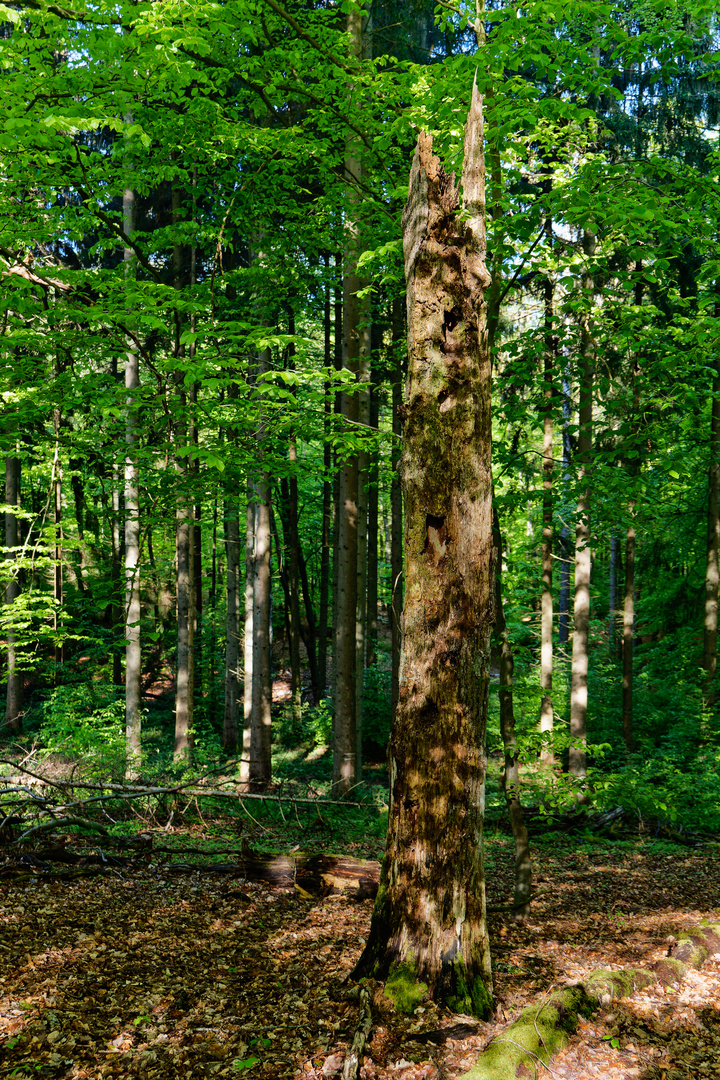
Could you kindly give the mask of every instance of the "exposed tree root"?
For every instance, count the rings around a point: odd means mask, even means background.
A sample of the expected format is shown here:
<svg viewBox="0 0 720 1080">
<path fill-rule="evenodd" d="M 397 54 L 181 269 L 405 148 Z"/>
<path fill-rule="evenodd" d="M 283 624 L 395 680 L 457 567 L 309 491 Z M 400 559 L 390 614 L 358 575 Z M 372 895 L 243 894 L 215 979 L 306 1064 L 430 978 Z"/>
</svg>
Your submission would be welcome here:
<svg viewBox="0 0 720 1080">
<path fill-rule="evenodd" d="M 474 1066 L 458 1080 L 533 1080 L 546 1072 L 552 1076 L 551 1057 L 566 1045 L 577 1024 L 578 1015 L 591 1015 L 599 1005 L 626 996 L 657 981 L 666 987 L 680 983 L 690 968 L 699 969 L 709 957 L 720 950 L 720 923 L 699 926 L 676 940 L 668 951 L 668 956 L 647 968 L 630 968 L 619 971 L 598 970 L 585 981 L 554 992 L 544 1000 L 527 1008 L 500 1035 L 493 1038 Z"/>
</svg>

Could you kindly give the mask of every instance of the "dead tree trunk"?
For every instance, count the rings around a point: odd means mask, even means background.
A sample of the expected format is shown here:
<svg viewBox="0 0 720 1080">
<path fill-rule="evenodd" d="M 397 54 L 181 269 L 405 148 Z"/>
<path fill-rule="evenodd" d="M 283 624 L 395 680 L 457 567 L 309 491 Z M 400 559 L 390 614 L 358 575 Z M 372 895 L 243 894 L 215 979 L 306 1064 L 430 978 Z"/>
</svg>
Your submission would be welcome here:
<svg viewBox="0 0 720 1080">
<path fill-rule="evenodd" d="M 406 590 L 399 700 L 390 741 L 391 797 L 385 862 L 368 942 L 354 973 L 385 977 L 388 996 L 402 983 L 404 997 L 428 994 L 456 1011 L 487 1015 L 492 991 L 482 852 L 484 758 L 494 577 L 491 508 L 490 360 L 486 334 L 484 292 L 490 281 L 486 265 L 482 102 L 475 86 L 466 128 L 462 219 L 456 186 L 432 151 L 432 139 L 422 132 L 415 152 L 403 222 L 407 288 L 409 365 L 401 472 L 406 514 Z"/>
</svg>

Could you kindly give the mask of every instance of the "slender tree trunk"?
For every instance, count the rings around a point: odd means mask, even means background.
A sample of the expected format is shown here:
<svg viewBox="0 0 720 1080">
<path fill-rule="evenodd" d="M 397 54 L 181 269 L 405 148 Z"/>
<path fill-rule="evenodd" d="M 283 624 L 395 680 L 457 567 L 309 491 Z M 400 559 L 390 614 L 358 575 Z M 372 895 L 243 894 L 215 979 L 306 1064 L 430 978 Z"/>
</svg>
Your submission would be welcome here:
<svg viewBox="0 0 720 1080">
<path fill-rule="evenodd" d="M 112 469 L 111 516 L 111 587 L 112 601 L 110 605 L 110 618 L 113 637 L 112 651 L 113 671 L 113 684 L 118 687 L 123 685 L 122 656 L 117 639 L 122 628 L 123 616 L 121 589 L 121 565 L 122 559 L 120 522 L 121 518 L 120 475 L 117 461 L 113 461 Z"/>
<path fill-rule="evenodd" d="M 712 385 L 710 460 L 708 483 L 707 554 L 705 577 L 704 644 L 703 651 L 704 684 L 704 707 L 712 711 L 715 704 L 715 681 L 717 662 L 718 590 L 720 575 L 720 366 L 717 362 Z M 720 322 L 720 304 L 715 316 Z"/>
<path fill-rule="evenodd" d="M 554 470 L 553 427 L 553 378 L 556 343 L 554 335 L 554 283 L 548 276 L 544 284 L 545 326 L 544 373 L 543 496 L 542 513 L 542 585 L 541 608 L 541 682 L 542 694 L 540 728 L 542 744 L 541 761 L 548 769 L 555 762 L 552 742 L 554 724 L 552 694 L 553 672 L 553 608 L 552 585 L 553 531 L 553 474 Z M 546 225 L 547 240 L 552 244 L 552 222 L 549 218 Z"/>
<path fill-rule="evenodd" d="M 62 680 L 62 667 L 64 660 L 64 649 L 58 638 L 63 601 L 63 590 L 64 580 L 63 570 L 62 497 L 63 471 L 59 451 L 59 436 L 61 421 L 59 409 L 54 409 L 54 424 L 56 441 L 53 466 L 54 475 L 53 484 L 54 510 L 54 579 L 53 596 L 55 604 L 54 613 L 54 629 L 56 636 L 54 659 L 55 664 L 54 685 L 59 685 Z"/>
<path fill-rule="evenodd" d="M 399 679 L 402 637 L 401 614 L 403 606 L 403 549 L 402 494 L 399 472 L 402 426 L 401 414 L 403 383 L 403 364 L 402 357 L 406 349 L 402 298 L 395 298 L 392 307 L 392 333 L 394 364 L 392 387 L 392 423 L 393 439 L 391 453 L 391 580 L 390 584 L 391 600 L 390 620 L 391 628 L 391 696 L 392 716 L 395 716 L 399 698 Z"/>
<path fill-rule="evenodd" d="M 177 418 L 175 424 L 176 471 L 179 489 L 176 499 L 177 629 L 177 657 L 176 680 L 174 761 L 191 763 L 193 742 L 195 591 L 194 556 L 195 552 L 193 503 L 190 488 L 191 473 L 187 451 L 192 444 L 184 370 L 179 366 L 175 376 Z M 173 244 L 173 266 L 176 289 L 181 290 L 185 284 L 184 249 L 177 243 Z M 175 312 L 175 330 L 176 336 L 174 354 L 177 361 L 183 361 L 185 353 L 181 340 L 182 323 L 179 312 Z M 175 186 L 172 193 L 172 214 L 174 227 L 179 224 L 180 217 L 181 191 Z"/>
<path fill-rule="evenodd" d="M 500 683 L 499 688 L 500 722 L 504 751 L 504 769 L 501 782 L 510 820 L 515 846 L 515 885 L 513 901 L 515 918 L 524 918 L 529 913 L 532 884 L 532 869 L 528 833 L 526 828 L 520 796 L 519 761 L 513 702 L 513 656 L 503 609 L 502 594 L 502 540 L 497 513 L 493 508 L 493 539 L 496 561 L 495 586 L 495 615 L 494 636 L 500 653 Z"/>
<path fill-rule="evenodd" d="M 306 650 L 314 704 L 317 705 L 322 699 L 324 692 L 324 688 L 319 679 L 316 645 L 317 637 L 317 628 L 313 606 L 310 585 L 308 578 L 307 567 L 302 548 L 298 542 L 298 561 L 303 600 L 308 629 L 306 634 L 303 628 L 302 619 L 300 623 L 300 631 Z"/>
<path fill-rule="evenodd" d="M 357 578 L 355 632 L 356 652 L 355 670 L 356 692 L 356 703 L 355 707 L 357 748 L 355 765 L 357 778 L 361 779 L 364 676 L 366 660 L 367 636 L 367 582 L 368 560 L 368 513 L 369 509 L 368 490 L 369 456 L 367 449 L 362 449 L 357 456 L 357 561 L 356 570 Z M 370 347 L 371 336 L 369 297 L 359 302 L 359 340 L 358 375 L 359 381 L 364 388 L 357 395 L 357 423 L 367 428 L 370 423 Z M 368 284 L 363 280 L 362 285 Z"/>
<path fill-rule="evenodd" d="M 14 630 L 8 626 L 7 635 L 7 691 L 4 724 L 4 734 L 17 735 L 22 731 L 23 697 L 23 684 L 22 675 L 18 667 L 17 642 Z M 8 507 L 20 507 L 21 458 L 14 456 L 8 456 L 5 461 L 5 502 Z M 7 558 L 16 561 L 19 542 L 18 518 L 16 513 L 9 509 L 5 513 L 5 546 L 8 550 Z M 5 590 L 4 601 L 6 605 L 12 605 L 20 593 L 19 569 L 15 566 L 11 572 L 10 579 Z"/>
<path fill-rule="evenodd" d="M 578 450 L 581 474 L 581 492 L 577 509 L 575 558 L 574 630 L 573 639 L 571 688 L 569 774 L 579 782 L 586 776 L 586 755 L 588 663 L 591 563 L 590 502 L 590 483 L 592 440 L 593 361 L 590 328 L 590 309 L 593 293 L 593 279 L 590 264 L 595 248 L 595 237 L 586 229 L 583 236 L 583 246 L 586 262 L 583 285 L 586 296 L 586 310 L 583 315 L 581 329 Z"/>
<path fill-rule="evenodd" d="M 331 449 L 329 440 L 332 406 L 330 383 L 327 379 L 324 389 L 324 399 L 323 492 L 320 576 L 319 624 L 318 629 L 318 685 L 319 699 L 316 695 L 315 704 L 324 696 L 327 685 L 327 644 L 330 578 L 330 541 L 332 498 L 331 469 Z M 325 252 L 326 285 L 324 303 L 324 365 L 328 372 L 332 365 L 331 283 L 330 276 L 330 255 Z"/>
<path fill-rule="evenodd" d="M 210 584 L 208 596 L 208 604 L 210 617 L 209 638 L 210 659 L 209 674 L 209 706 L 208 713 L 210 726 L 214 728 L 217 710 L 216 693 L 216 644 L 217 640 L 216 627 L 217 605 L 217 534 L 218 512 L 218 498 L 216 493 L 213 500 L 211 547 Z M 237 747 L 237 730 L 236 732 L 236 749 Z M 239 589 L 239 573 L 238 575 L 238 591 Z M 236 728 L 237 726 L 237 711 L 236 713 Z"/>
<path fill-rule="evenodd" d="M 228 754 L 235 755 L 238 745 L 239 653 L 238 607 L 240 546 L 238 511 L 237 501 L 230 496 L 224 503 L 224 524 L 226 555 L 226 630 L 225 669 L 225 691 L 223 725 L 223 747 Z"/>
<path fill-rule="evenodd" d="M 376 651 L 378 631 L 378 546 L 379 494 L 379 453 L 376 446 L 369 452 L 368 482 L 367 553 L 367 619 L 366 664 L 369 668 L 377 662 Z M 370 397 L 370 411 L 369 422 L 371 429 L 377 430 L 379 421 L 379 378 L 373 369 Z M 376 340 L 373 344 L 373 355 L 377 355 L 381 345 L 381 327 L 376 322 L 373 327 L 373 333 Z"/>
<path fill-rule="evenodd" d="M 289 640 L 291 669 L 291 706 L 295 730 L 300 730 L 302 725 L 302 677 L 300 648 L 301 632 L 300 609 L 300 574 L 299 570 L 300 544 L 298 522 L 297 441 L 293 430 L 288 441 L 288 459 L 291 472 L 289 477 L 280 481 L 284 504 L 283 528 L 286 538 L 286 564 L 289 606 L 288 611 Z M 288 368 L 294 371 L 294 342 L 288 346 Z M 294 312 L 289 313 L 288 331 L 291 336 L 295 333 Z"/>
<path fill-rule="evenodd" d="M 570 530 L 567 523 L 567 508 L 566 500 L 563 509 L 563 523 L 560 535 L 560 580 L 558 604 L 558 646 L 565 656 L 569 636 L 570 622 L 569 618 L 570 568 L 571 551 Z M 569 373 L 569 365 L 566 365 L 563 375 L 563 457 L 562 472 L 564 489 L 567 490 L 571 480 L 572 448 L 570 439 L 571 407 Z"/>
<path fill-rule="evenodd" d="M 627 527 L 625 559 L 625 586 L 623 624 L 623 685 L 622 714 L 623 736 L 627 752 L 631 754 L 633 747 L 633 662 L 634 640 L 634 607 L 636 532 L 632 523 Z"/>
<path fill-rule="evenodd" d="M 247 489 L 245 560 L 244 617 L 244 682 L 243 703 L 244 709 L 243 742 L 241 770 L 241 780 L 249 782 L 253 695 L 254 626 L 256 562 L 257 492 L 254 482 L 248 480 Z"/>
<path fill-rule="evenodd" d="M 368 942 L 354 973 L 388 977 L 389 994 L 396 981 L 439 1000 L 455 1011 L 488 1015 L 492 991 L 482 851 L 485 760 L 484 753 L 494 581 L 490 461 L 490 363 L 485 324 L 484 291 L 490 280 L 485 265 L 484 180 L 481 104 L 476 86 L 466 129 L 462 221 L 455 186 L 432 151 L 431 137 L 419 135 L 403 220 L 408 306 L 409 373 L 401 471 L 406 511 L 407 574 L 400 695 L 390 743 L 391 796 L 386 854 Z"/>
<path fill-rule="evenodd" d="M 346 455 L 338 475 L 338 499 L 337 586 L 335 600 L 333 705 L 334 709 L 333 759 L 333 792 L 337 797 L 348 790 L 359 780 L 357 704 L 358 654 L 357 634 L 359 508 L 357 455 Z M 361 308 L 358 291 L 362 283 L 357 272 L 357 209 L 360 198 L 357 185 L 362 169 L 356 135 L 347 138 L 345 154 L 345 173 L 347 184 L 346 244 L 343 260 L 343 365 L 357 379 L 360 367 L 361 347 Z M 363 13 L 360 8 L 349 11 L 347 23 L 351 54 L 360 59 L 363 49 Z M 358 423 L 358 394 L 341 394 L 341 411 L 348 427 Z"/>
<path fill-rule="evenodd" d="M 287 619 L 291 677 L 291 707 L 295 729 L 300 730 L 302 723 L 302 694 L 300 644 L 301 639 L 300 618 L 300 593 L 298 517 L 297 499 L 298 495 L 296 476 L 293 483 L 284 477 L 280 482 L 281 498 L 281 518 L 283 526 L 284 548 L 283 566 L 285 572 Z M 289 449 L 289 459 L 292 465 L 297 465 L 296 443 L 292 438 Z"/>
<path fill-rule="evenodd" d="M 125 414 L 125 434 L 126 450 L 124 474 L 125 532 L 125 631 L 126 779 L 134 779 L 138 775 L 141 756 L 141 700 L 140 569 L 139 473 L 137 459 L 139 436 L 139 354 L 129 341 L 125 364 L 126 409 Z M 130 234 L 135 228 L 135 192 L 126 188 L 123 197 L 123 213 L 125 233 Z M 134 254 L 131 248 L 124 248 L 126 280 L 134 273 Z"/>
<path fill-rule="evenodd" d="M 271 530 L 270 481 L 267 472 L 261 471 L 258 482 L 255 527 L 255 566 L 253 619 L 252 708 L 250 738 L 249 781 L 255 790 L 265 788 L 271 779 L 271 714 L 272 692 L 271 665 Z M 265 425 L 262 421 L 257 432 L 258 461 L 262 461 L 264 455 Z M 259 371 L 264 374 L 270 367 L 270 352 L 266 349 L 259 357 Z"/>
<path fill-rule="evenodd" d="M 619 554 L 620 546 L 618 534 L 614 530 L 610 537 L 609 576 L 609 605 L 608 628 L 608 645 L 610 657 L 614 658 L 616 653 L 617 585 Z"/>
</svg>

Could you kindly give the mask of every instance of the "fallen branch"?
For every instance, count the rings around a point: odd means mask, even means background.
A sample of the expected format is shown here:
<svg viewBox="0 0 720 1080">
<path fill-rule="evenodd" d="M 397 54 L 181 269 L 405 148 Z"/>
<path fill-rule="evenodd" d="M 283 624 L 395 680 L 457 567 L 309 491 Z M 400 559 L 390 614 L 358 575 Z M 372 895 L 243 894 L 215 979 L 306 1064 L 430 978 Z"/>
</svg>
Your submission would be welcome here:
<svg viewBox="0 0 720 1080">
<path fill-rule="evenodd" d="M 35 834 L 49 830 L 66 827 L 70 825 L 74 825 L 102 833 L 103 835 L 108 836 L 108 832 L 106 828 L 98 823 L 73 815 L 62 818 L 54 818 L 47 822 L 41 823 L 27 830 L 18 837 L 14 843 L 19 844 Z"/>
<path fill-rule="evenodd" d="M 357 1080 L 359 1074 L 360 1060 L 368 1041 L 372 1025 L 372 1016 L 369 989 L 363 985 L 360 989 L 360 1008 L 358 1021 L 351 1046 L 345 1059 L 342 1075 L 342 1080 Z"/>
</svg>

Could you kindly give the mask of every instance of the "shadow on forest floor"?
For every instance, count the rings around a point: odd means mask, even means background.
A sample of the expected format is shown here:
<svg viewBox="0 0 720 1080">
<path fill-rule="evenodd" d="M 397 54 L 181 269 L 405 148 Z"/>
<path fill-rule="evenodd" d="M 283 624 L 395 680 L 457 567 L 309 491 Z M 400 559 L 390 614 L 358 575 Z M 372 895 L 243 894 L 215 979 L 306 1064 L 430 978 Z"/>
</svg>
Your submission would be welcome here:
<svg viewBox="0 0 720 1080">
<path fill-rule="evenodd" d="M 342 983 L 361 951 L 369 925 L 372 901 L 354 902 L 345 895 L 310 901 L 297 894 L 204 871 L 178 876 L 160 858 L 150 857 L 142 869 L 115 871 L 93 880 L 0 882 L 1 1043 L 6 1057 L 0 1075 L 66 1078 L 187 1078 L 248 1075 L 270 1079 L 328 1077 L 340 1068 L 357 1016 Z M 652 844 L 565 842 L 535 844 L 537 894 L 530 920 L 520 925 L 492 916 L 491 929 L 498 1007 L 492 1023 L 476 1025 L 426 1004 L 409 1017 L 393 1015 L 379 992 L 375 997 L 373 1037 L 360 1074 L 368 1080 L 453 1080 L 476 1061 L 481 1048 L 530 1002 L 540 1004 L 553 987 L 580 980 L 597 968 L 649 964 L 667 951 L 667 938 L 707 917 L 716 919 L 720 898 L 720 860 L 716 853 Z M 601 1010 L 581 1025 L 568 1048 L 550 1063 L 554 1075 L 569 1080 L 599 1077 L 677 1080 L 716 1075 L 720 1054 L 720 967 L 712 959 L 671 994 L 651 988 Z M 505 903 L 513 887 L 512 843 L 505 836 L 490 836 L 487 841 L 489 904 Z M 204 824 L 191 820 L 162 831 L 162 843 L 198 841 L 212 831 L 215 840 L 229 823 L 204 813 Z M 360 844 L 349 845 L 348 854 L 363 854 Z M 421 1042 L 413 1036 L 437 1032 Z"/>
</svg>

